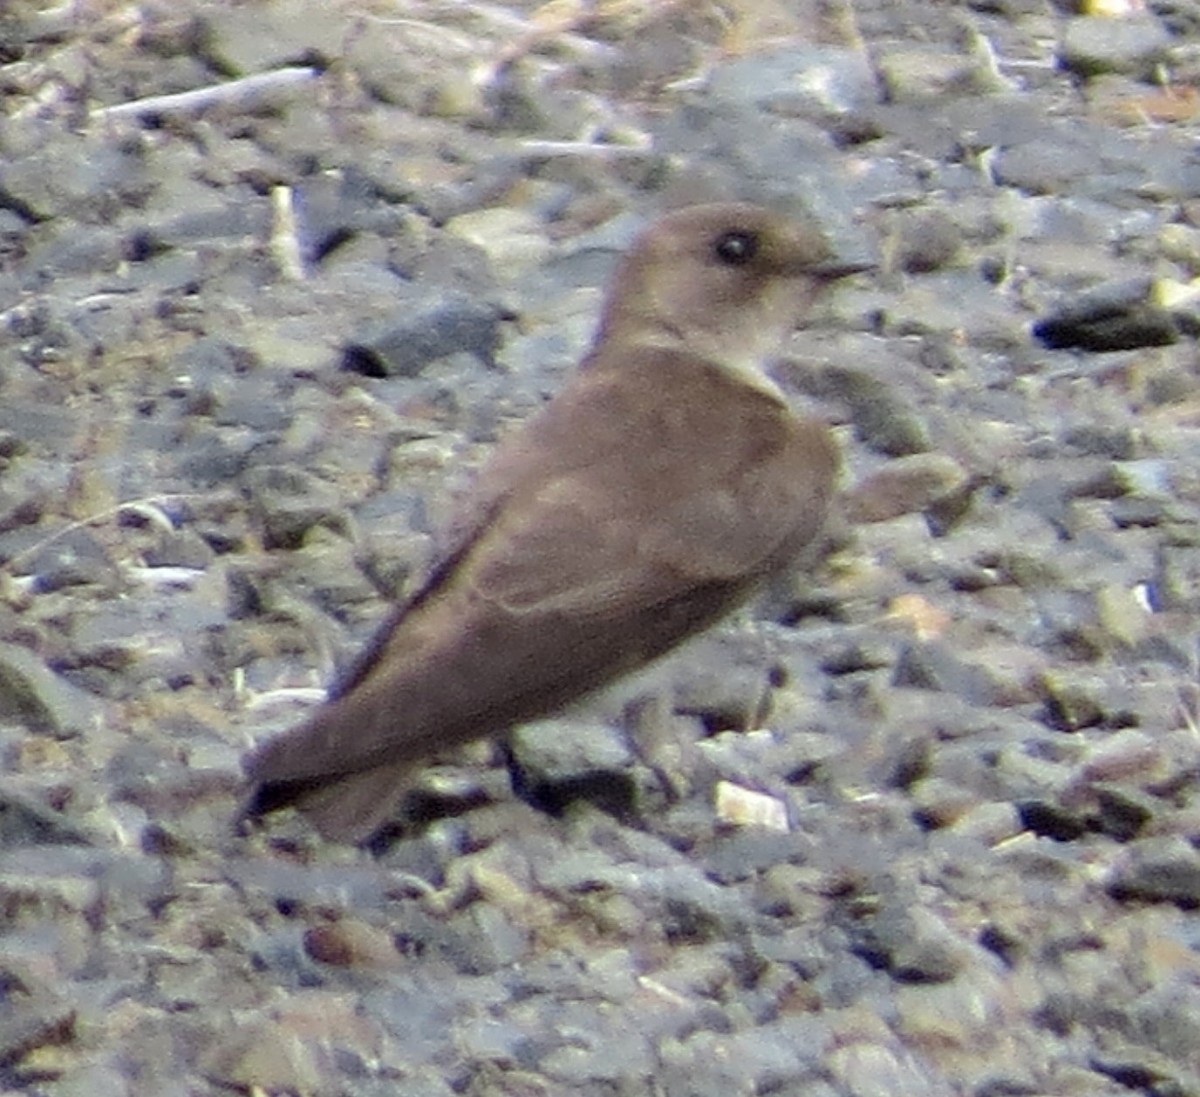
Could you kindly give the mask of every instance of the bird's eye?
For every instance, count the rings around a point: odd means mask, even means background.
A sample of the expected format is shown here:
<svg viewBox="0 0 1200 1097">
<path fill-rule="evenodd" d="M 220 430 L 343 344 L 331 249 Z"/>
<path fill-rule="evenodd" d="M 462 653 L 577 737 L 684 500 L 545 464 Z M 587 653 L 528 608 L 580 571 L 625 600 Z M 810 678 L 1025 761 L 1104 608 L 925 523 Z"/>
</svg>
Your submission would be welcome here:
<svg viewBox="0 0 1200 1097">
<path fill-rule="evenodd" d="M 752 260 L 758 252 L 760 241 L 756 233 L 742 230 L 731 230 L 718 237 L 714 246 L 714 254 L 723 263 L 734 266 L 744 265 Z"/>
</svg>

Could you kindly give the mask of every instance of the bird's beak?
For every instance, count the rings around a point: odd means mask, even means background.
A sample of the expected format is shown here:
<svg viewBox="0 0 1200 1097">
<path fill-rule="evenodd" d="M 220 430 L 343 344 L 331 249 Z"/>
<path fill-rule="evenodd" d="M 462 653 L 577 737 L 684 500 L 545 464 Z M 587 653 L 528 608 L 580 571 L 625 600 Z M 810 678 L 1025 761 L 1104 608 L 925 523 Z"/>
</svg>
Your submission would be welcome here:
<svg viewBox="0 0 1200 1097">
<path fill-rule="evenodd" d="M 839 258 L 821 264 L 813 268 L 810 272 L 823 279 L 832 281 L 874 269 L 878 266 L 878 262 L 866 259 L 843 259 Z"/>
</svg>

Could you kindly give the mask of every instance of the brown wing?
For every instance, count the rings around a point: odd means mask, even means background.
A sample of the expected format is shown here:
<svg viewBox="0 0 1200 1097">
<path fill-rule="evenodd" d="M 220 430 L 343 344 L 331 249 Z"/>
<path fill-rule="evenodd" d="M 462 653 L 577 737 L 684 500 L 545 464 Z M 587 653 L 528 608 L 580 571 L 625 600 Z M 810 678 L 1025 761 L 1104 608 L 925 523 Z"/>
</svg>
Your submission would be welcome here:
<svg viewBox="0 0 1200 1097">
<path fill-rule="evenodd" d="M 377 800 L 384 770 L 395 772 L 438 748 L 494 732 L 550 711 L 662 653 L 722 615 L 764 577 L 807 543 L 819 527 L 835 477 L 836 453 L 824 427 L 799 423 L 778 402 L 733 380 L 707 363 L 666 351 L 646 351 L 637 370 L 607 371 L 602 361 L 581 372 L 546 410 L 505 446 L 484 474 L 458 549 L 398 618 L 383 629 L 344 691 L 303 725 L 266 746 L 250 763 L 251 776 L 264 784 L 256 805 L 259 811 L 293 799 L 326 805 L 324 830 L 342 838 Z"/>
<path fill-rule="evenodd" d="M 796 418 L 783 404 L 708 362 L 665 349 L 640 348 L 637 367 L 594 359 L 484 472 L 472 510 L 483 515 L 489 546 L 472 548 L 476 562 L 485 554 L 492 565 L 478 573 L 489 597 L 513 605 L 589 605 L 614 585 L 632 601 L 661 593 L 662 572 L 668 572 L 686 590 L 692 583 L 736 579 L 772 565 L 773 555 L 812 538 L 823 520 L 838 466 L 837 450 L 823 425 Z"/>
</svg>

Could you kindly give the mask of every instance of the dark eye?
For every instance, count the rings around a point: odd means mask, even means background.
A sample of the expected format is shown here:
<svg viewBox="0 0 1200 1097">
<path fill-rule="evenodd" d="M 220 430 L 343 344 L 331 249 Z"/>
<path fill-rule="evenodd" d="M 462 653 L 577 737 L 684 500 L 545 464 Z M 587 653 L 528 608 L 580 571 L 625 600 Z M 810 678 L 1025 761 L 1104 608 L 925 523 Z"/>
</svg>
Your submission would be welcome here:
<svg viewBox="0 0 1200 1097">
<path fill-rule="evenodd" d="M 722 234 L 716 241 L 714 247 L 715 254 L 721 262 L 734 266 L 744 265 L 752 260 L 758 252 L 759 239 L 756 233 L 742 230 L 732 230 Z"/>
</svg>

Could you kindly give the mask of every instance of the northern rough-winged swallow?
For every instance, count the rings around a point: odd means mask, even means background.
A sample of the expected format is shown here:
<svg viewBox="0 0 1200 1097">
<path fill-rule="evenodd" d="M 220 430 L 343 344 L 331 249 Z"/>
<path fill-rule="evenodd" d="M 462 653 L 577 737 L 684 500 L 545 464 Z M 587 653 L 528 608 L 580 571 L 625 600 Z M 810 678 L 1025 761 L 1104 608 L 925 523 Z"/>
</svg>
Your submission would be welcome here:
<svg viewBox="0 0 1200 1097">
<path fill-rule="evenodd" d="M 840 255 L 814 219 L 792 220 L 752 204 L 724 203 L 689 207 L 662 218 L 640 237 L 614 277 L 593 347 L 569 382 L 543 410 L 501 443 L 449 531 L 445 550 L 422 586 L 391 614 L 362 655 L 308 719 L 256 749 L 245 762 L 251 788 L 244 810 L 250 817 L 295 804 L 328 839 L 368 841 L 394 813 L 413 766 L 432 753 L 539 718 L 651 661 L 728 613 L 811 543 L 822 525 L 837 476 L 839 453 L 825 425 L 796 417 L 763 366 L 827 284 L 869 264 Z"/>
</svg>

